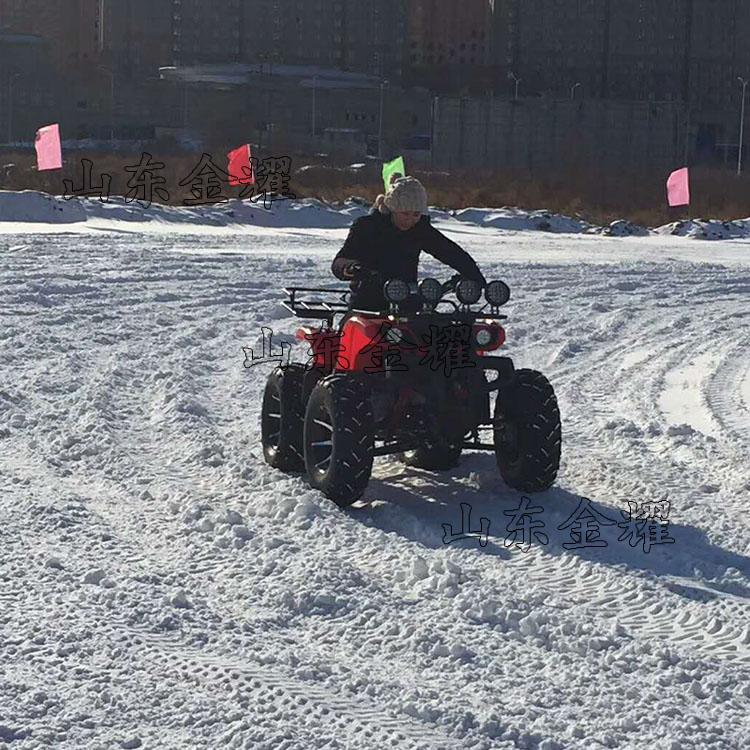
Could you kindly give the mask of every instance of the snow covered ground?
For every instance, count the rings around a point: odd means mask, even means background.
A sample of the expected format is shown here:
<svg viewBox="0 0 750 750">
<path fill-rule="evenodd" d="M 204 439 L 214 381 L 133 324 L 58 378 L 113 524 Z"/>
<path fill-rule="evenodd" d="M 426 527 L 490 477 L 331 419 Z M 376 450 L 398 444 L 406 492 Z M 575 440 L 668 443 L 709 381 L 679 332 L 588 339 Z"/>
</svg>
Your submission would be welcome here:
<svg viewBox="0 0 750 750">
<path fill-rule="evenodd" d="M 523 232 L 442 215 L 437 223 L 475 256 L 488 278 L 503 278 L 511 285 L 507 349 L 519 365 L 543 370 L 556 388 L 563 417 L 563 464 L 556 488 L 531 498 L 544 527 L 525 552 L 506 530 L 523 498 L 503 485 L 490 454 L 466 454 L 454 473 L 431 473 L 379 458 L 363 503 L 343 512 L 295 476 L 282 475 L 262 462 L 258 405 L 271 363 L 245 368 L 242 346 L 260 350 L 264 326 L 302 362 L 307 356 L 292 336 L 299 322 L 278 306 L 280 287 L 291 282 L 330 284 L 329 265 L 357 209 L 315 221 L 309 203 L 255 226 L 171 215 L 143 223 L 137 213 L 42 224 L 38 212 L 0 229 L 0 748 L 245 748 L 254 750 L 367 749 L 747 748 L 750 743 L 750 556 L 747 510 L 750 498 L 750 243 L 740 240 L 705 243 L 658 235 L 626 238 Z M 631 546 L 618 527 L 601 525 L 605 548 L 569 549 L 572 516 L 584 496 L 601 516 L 622 522 L 629 502 L 670 501 L 669 544 Z M 490 519 L 488 545 L 471 538 L 445 545 L 443 524 L 461 527 L 461 502 L 471 504 L 473 526 Z M 425 272 L 448 276 L 426 258 Z"/>
</svg>

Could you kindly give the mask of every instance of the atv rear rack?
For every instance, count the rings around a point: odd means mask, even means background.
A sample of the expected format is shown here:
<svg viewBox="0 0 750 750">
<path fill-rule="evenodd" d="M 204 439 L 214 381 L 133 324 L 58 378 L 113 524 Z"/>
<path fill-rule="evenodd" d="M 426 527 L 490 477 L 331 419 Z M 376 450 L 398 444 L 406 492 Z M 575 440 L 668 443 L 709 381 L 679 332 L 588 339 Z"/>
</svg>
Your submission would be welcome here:
<svg viewBox="0 0 750 750">
<path fill-rule="evenodd" d="M 332 325 L 334 316 L 339 313 L 344 314 L 351 310 L 348 299 L 350 293 L 349 289 L 333 288 L 286 287 L 283 291 L 289 295 L 288 299 L 282 302 L 282 305 L 297 317 L 326 320 Z M 338 299 L 329 301 L 318 299 L 298 299 L 297 294 L 301 292 L 310 292 L 318 294 L 337 295 Z"/>
</svg>

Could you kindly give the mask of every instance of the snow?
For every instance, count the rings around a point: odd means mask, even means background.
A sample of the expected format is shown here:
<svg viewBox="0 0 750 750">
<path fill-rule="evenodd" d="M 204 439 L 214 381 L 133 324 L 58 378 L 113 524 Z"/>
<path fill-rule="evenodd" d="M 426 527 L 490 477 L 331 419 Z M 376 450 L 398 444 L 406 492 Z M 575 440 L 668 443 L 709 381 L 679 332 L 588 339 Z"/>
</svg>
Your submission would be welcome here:
<svg viewBox="0 0 750 750">
<path fill-rule="evenodd" d="M 363 207 L 351 202 L 337 209 L 310 200 L 275 205 L 272 211 L 239 202 L 200 209 L 148 208 L 2 194 L 0 200 L 1 305 L 0 350 L 0 748 L 305 748 L 536 748 L 738 748 L 750 745 L 750 569 L 748 530 L 750 419 L 750 248 L 744 239 L 696 242 L 669 233 L 612 237 L 593 232 L 557 233 L 502 223 L 505 209 L 457 215 L 434 211 L 436 225 L 474 254 L 486 275 L 510 283 L 507 351 L 519 366 L 541 369 L 556 388 L 563 417 L 563 463 L 556 487 L 531 499 L 542 508 L 548 544 L 534 542 L 527 553 L 506 544 L 506 525 L 522 498 L 503 484 L 490 454 L 467 453 L 454 473 L 431 473 L 379 458 L 363 502 L 341 511 L 295 475 L 283 475 L 264 464 L 260 445 L 259 405 L 270 363 L 244 368 L 242 347 L 257 346 L 266 325 L 304 362 L 305 352 L 292 335 L 300 322 L 279 306 L 280 288 L 291 281 L 331 285 L 330 260 Z M 617 539 L 619 530 L 603 526 L 607 548 L 567 549 L 563 526 L 583 497 L 604 516 L 618 518 L 631 502 L 670 500 L 670 543 L 644 550 Z M 475 538 L 443 544 L 444 524 L 461 525 L 461 502 L 470 503 L 474 527 L 483 516 L 491 521 L 486 547 Z M 428 257 L 423 271 L 446 277 Z"/>
</svg>

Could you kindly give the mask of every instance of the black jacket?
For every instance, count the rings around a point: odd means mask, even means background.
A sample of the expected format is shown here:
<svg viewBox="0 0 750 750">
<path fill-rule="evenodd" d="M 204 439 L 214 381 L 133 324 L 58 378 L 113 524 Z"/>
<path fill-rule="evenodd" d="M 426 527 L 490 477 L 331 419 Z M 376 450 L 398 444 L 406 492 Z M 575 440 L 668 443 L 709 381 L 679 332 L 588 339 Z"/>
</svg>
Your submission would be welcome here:
<svg viewBox="0 0 750 750">
<path fill-rule="evenodd" d="M 391 214 L 384 214 L 374 208 L 369 215 L 357 219 L 353 224 L 344 245 L 333 260 L 332 271 L 337 278 L 346 280 L 345 269 L 352 263 L 360 264 L 366 270 L 380 272 L 381 278 L 371 276 L 351 280 L 352 306 L 364 309 L 381 310 L 387 307 L 382 291 L 383 281 L 396 278 L 409 282 L 417 281 L 419 256 L 422 250 L 454 269 L 464 277 L 477 280 L 484 284 L 485 280 L 475 261 L 462 248 L 431 225 L 429 216 L 423 215 L 414 227 L 407 231 L 399 230 L 392 222 Z"/>
</svg>

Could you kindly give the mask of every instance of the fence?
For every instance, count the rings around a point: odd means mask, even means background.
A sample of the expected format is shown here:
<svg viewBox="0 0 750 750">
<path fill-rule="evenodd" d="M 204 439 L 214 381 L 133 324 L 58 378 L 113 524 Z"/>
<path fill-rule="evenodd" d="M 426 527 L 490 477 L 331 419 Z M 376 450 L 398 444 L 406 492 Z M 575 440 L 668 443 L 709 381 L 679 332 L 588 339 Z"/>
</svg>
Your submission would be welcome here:
<svg viewBox="0 0 750 750">
<path fill-rule="evenodd" d="M 533 172 L 584 164 L 601 168 L 616 167 L 627 171 L 645 168 L 668 168 L 684 160 L 687 125 L 686 113 L 681 104 L 673 102 L 625 102 L 605 100 L 568 101 L 542 99 L 496 100 L 490 98 L 435 99 L 433 117 L 433 167 L 439 169 L 488 169 L 523 168 Z"/>
</svg>

